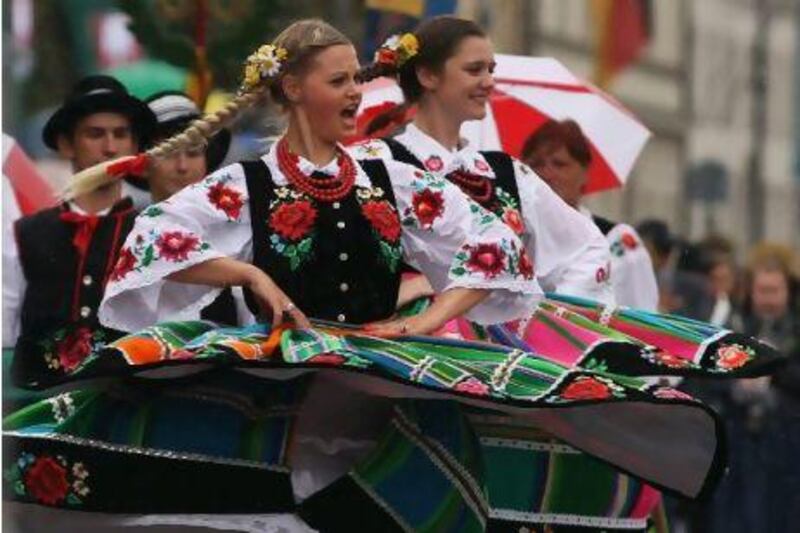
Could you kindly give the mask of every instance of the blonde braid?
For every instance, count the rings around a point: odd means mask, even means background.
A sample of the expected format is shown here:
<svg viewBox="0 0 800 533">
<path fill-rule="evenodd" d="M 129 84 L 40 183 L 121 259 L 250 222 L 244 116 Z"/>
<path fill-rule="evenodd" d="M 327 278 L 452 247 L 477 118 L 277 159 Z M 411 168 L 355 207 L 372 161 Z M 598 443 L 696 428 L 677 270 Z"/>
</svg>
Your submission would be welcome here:
<svg viewBox="0 0 800 533">
<path fill-rule="evenodd" d="M 175 151 L 200 145 L 206 143 L 208 139 L 233 122 L 243 110 L 248 109 L 265 96 L 267 89 L 263 86 L 258 86 L 250 90 L 240 93 L 219 110 L 194 121 L 186 130 L 164 141 L 146 151 L 149 158 L 162 158 Z"/>
<path fill-rule="evenodd" d="M 195 121 L 184 131 L 135 156 L 127 156 L 97 164 L 74 175 L 62 195 L 66 200 L 92 191 L 116 180 L 124 173 L 129 171 L 140 172 L 147 162 L 157 158 L 163 158 L 175 151 L 206 144 L 209 138 L 232 123 L 242 111 L 254 105 L 270 94 L 278 105 L 288 105 L 279 83 L 281 75 L 286 72 L 300 72 L 315 54 L 326 47 L 338 44 L 351 44 L 347 38 L 337 30 L 323 21 L 316 19 L 309 19 L 293 23 L 278 36 L 273 44 L 262 46 L 248 58 L 245 68 L 243 84 L 239 94 L 218 111 Z"/>
</svg>

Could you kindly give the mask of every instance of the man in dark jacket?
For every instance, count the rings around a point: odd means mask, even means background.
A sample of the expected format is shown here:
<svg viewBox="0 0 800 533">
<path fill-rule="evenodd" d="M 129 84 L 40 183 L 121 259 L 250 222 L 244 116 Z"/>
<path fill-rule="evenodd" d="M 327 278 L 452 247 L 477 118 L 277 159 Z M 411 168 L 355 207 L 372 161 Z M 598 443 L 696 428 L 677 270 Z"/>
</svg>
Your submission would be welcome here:
<svg viewBox="0 0 800 533">
<path fill-rule="evenodd" d="M 100 326 L 96 314 L 120 247 L 132 226 L 135 215 L 130 199 L 122 199 L 122 183 L 114 182 L 54 207 L 20 219 L 14 226 L 15 240 L 5 246 L 14 246 L 17 258 L 7 291 L 16 291 L 20 305 L 14 312 L 18 315 L 18 328 L 12 374 L 15 384 L 40 389 L 61 382 L 73 372 L 98 344 L 106 342 L 113 333 Z M 118 81 L 108 76 L 89 76 L 79 82 L 64 103 L 49 120 L 43 131 L 44 143 L 70 162 L 75 173 L 102 162 L 135 153 L 149 140 L 155 125 L 155 116 L 144 103 L 130 95 Z M 14 339 L 4 339 L 4 346 L 14 345 Z"/>
</svg>

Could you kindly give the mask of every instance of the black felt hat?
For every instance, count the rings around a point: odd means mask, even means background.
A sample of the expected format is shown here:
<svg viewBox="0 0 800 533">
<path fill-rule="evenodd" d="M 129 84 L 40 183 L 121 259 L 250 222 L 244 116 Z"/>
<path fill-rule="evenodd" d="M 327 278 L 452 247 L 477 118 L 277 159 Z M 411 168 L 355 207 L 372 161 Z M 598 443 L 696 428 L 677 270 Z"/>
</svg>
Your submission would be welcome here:
<svg viewBox="0 0 800 533">
<path fill-rule="evenodd" d="M 145 103 L 131 95 L 120 82 L 112 77 L 104 75 L 92 75 L 84 78 L 77 83 L 72 92 L 61 107 L 50 118 L 43 129 L 43 141 L 50 149 L 57 150 L 57 140 L 59 135 L 68 133 L 79 119 L 94 113 L 105 112 L 118 112 L 130 118 L 132 130 L 141 147 L 147 145 L 151 140 L 156 124 L 156 117 Z"/>
</svg>

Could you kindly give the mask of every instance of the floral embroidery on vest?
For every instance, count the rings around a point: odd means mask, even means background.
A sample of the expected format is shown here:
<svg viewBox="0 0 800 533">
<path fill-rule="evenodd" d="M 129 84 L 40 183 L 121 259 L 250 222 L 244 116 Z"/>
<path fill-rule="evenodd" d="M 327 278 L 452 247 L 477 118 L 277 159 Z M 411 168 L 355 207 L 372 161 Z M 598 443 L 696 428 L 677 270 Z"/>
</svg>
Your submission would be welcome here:
<svg viewBox="0 0 800 533">
<path fill-rule="evenodd" d="M 268 223 L 273 232 L 270 238 L 270 242 L 274 251 L 288 259 L 290 270 L 295 271 L 311 257 L 315 223 L 318 216 L 318 212 L 312 200 L 305 195 L 288 187 L 281 187 L 275 190 L 276 198 L 270 205 L 270 214 Z"/>
<path fill-rule="evenodd" d="M 361 207 L 362 213 L 372 226 L 373 233 L 380 241 L 379 245 L 381 254 L 391 272 L 396 272 L 402 255 L 402 249 L 400 245 L 400 238 L 402 231 L 398 214 L 394 207 L 385 197 L 385 193 L 380 187 L 368 188 L 359 187 L 356 192 L 356 196 Z"/>
</svg>

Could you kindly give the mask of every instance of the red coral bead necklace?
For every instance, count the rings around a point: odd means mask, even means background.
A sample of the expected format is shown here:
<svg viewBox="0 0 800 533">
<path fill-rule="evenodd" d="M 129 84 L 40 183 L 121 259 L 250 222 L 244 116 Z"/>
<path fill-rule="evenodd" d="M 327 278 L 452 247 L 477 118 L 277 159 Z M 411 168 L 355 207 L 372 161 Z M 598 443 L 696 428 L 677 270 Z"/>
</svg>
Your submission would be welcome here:
<svg viewBox="0 0 800 533">
<path fill-rule="evenodd" d="M 285 136 L 279 142 L 277 148 L 277 157 L 279 167 L 290 183 L 302 192 L 319 201 L 326 202 L 332 202 L 340 200 L 349 194 L 355 182 L 357 172 L 353 159 L 346 153 L 337 147 L 338 154 L 337 159 L 339 170 L 337 176 L 327 176 L 320 178 L 306 175 L 299 167 L 299 156 L 290 150 Z"/>
</svg>

